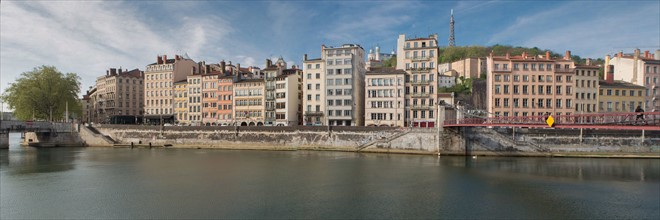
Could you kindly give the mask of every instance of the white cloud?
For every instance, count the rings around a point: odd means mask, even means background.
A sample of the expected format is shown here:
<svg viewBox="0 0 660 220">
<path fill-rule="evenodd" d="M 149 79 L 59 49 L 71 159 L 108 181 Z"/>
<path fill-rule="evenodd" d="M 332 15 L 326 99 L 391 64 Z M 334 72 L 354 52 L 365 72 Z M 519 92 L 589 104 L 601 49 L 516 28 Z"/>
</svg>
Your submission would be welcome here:
<svg viewBox="0 0 660 220">
<path fill-rule="evenodd" d="M 401 27 L 400 26 L 409 24 L 414 25 L 413 17 L 406 12 L 413 12 L 423 6 L 417 2 L 401 1 L 397 1 L 384 4 L 373 4 L 373 2 L 368 3 L 369 7 L 353 9 L 353 13 L 344 13 L 343 16 L 336 18 L 336 22 L 331 24 L 324 36 L 331 41 L 338 43 L 357 43 L 354 39 L 386 39 L 395 38 L 399 33 L 395 30 Z"/>
<path fill-rule="evenodd" d="M 84 90 L 94 84 L 95 78 L 105 73 L 108 68 L 122 67 L 128 69 L 138 68 L 143 69 L 148 64 L 154 62 L 156 56 L 160 54 L 188 53 L 194 57 L 218 59 L 216 55 L 230 55 L 230 51 L 223 51 L 221 45 L 214 49 L 208 46 L 222 42 L 233 30 L 227 21 L 218 16 L 189 13 L 191 16 L 174 25 L 165 21 L 151 19 L 147 17 L 142 17 L 144 12 L 123 2 L 22 2 L 6 1 L 1 7 L 0 23 L 2 30 L 0 34 L 0 56 L 3 90 L 22 73 L 40 65 L 53 65 L 63 72 L 76 72 L 82 79 L 81 88 Z M 163 8 L 163 10 L 181 10 L 178 8 Z"/>
<path fill-rule="evenodd" d="M 491 38 L 488 44 L 502 43 L 550 49 L 560 53 L 566 50 L 570 50 L 575 54 L 583 57 L 602 58 L 607 54 L 611 54 L 620 50 L 631 51 L 636 47 L 653 50 L 660 47 L 660 19 L 646 19 L 642 16 L 627 16 L 631 15 L 646 15 L 657 18 L 660 14 L 658 2 L 652 2 L 648 5 L 617 5 L 613 3 L 604 7 L 594 10 L 585 11 L 589 4 L 582 2 L 571 2 L 556 8 L 528 16 L 519 17 L 514 24 L 495 34 Z"/>
</svg>

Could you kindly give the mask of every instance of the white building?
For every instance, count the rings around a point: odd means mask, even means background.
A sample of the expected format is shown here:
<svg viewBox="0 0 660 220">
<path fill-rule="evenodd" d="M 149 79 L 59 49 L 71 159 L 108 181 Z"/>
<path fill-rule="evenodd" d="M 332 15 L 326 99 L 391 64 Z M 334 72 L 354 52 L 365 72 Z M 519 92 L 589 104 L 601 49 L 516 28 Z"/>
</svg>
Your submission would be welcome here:
<svg viewBox="0 0 660 220">
<path fill-rule="evenodd" d="M 614 68 L 614 80 L 620 80 L 647 88 L 644 93 L 645 97 L 645 101 L 644 106 L 646 106 L 645 111 L 660 111 L 660 92 L 658 92 L 660 85 L 660 50 L 656 50 L 654 55 L 648 52 L 650 51 L 645 51 L 644 54 L 640 54 L 640 50 L 636 49 L 633 54 L 624 54 L 620 52 L 615 56 L 611 58 L 608 54 L 605 59 L 605 65 L 606 69 L 611 64 Z M 607 69 L 605 71 L 607 74 Z"/>
<path fill-rule="evenodd" d="M 305 94 L 304 103 L 305 118 L 325 116 L 326 121 L 321 123 L 322 125 L 339 126 L 364 126 L 364 78 L 366 70 L 365 67 L 364 50 L 360 45 L 352 44 L 345 44 L 340 47 L 321 47 L 322 53 L 321 61 L 326 65 L 319 65 L 324 68 L 319 72 L 318 69 L 305 68 L 303 85 Z M 304 65 L 306 66 L 318 63 L 311 62 L 305 58 Z M 308 79 L 309 74 L 315 74 L 320 72 L 319 78 L 313 75 L 313 79 Z M 323 91 L 325 94 L 324 100 L 321 99 Z M 325 106 L 318 104 L 320 102 L 324 102 Z"/>
</svg>

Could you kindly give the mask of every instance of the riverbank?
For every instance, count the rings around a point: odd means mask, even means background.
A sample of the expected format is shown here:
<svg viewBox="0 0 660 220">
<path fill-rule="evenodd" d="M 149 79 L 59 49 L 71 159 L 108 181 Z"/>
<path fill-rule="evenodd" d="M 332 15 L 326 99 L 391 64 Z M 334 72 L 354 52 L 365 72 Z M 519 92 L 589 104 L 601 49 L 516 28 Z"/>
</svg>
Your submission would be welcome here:
<svg viewBox="0 0 660 220">
<path fill-rule="evenodd" d="M 180 149 L 204 149 L 227 150 L 243 150 L 266 151 L 331 151 L 344 152 L 367 153 L 394 154 L 425 155 L 429 155 L 438 156 L 437 152 L 422 151 L 416 150 L 377 148 L 368 148 L 358 152 L 356 149 L 347 147 L 324 147 L 320 146 L 314 147 L 298 147 L 288 146 L 266 145 L 250 145 L 246 144 L 226 145 L 172 145 L 166 144 L 166 146 L 160 145 L 152 145 L 151 148 Z M 474 151 L 469 153 L 468 157 L 551 157 L 574 158 L 620 158 L 643 159 L 660 159 L 660 153 L 652 152 L 631 153 L 619 152 L 565 152 L 559 153 L 525 152 L 503 152 L 481 151 Z M 439 156 L 466 156 L 466 152 L 441 152 Z M 116 148 L 130 148 L 130 145 L 117 145 L 115 146 L 94 146 L 101 148 L 113 147 Z M 149 145 L 141 144 L 135 144 L 133 148 L 149 148 Z"/>
<path fill-rule="evenodd" d="M 107 146 L 128 147 L 132 144 L 137 147 L 149 147 L 193 148 L 236 150 L 263 150 L 292 151 L 302 150 L 408 154 L 433 155 L 480 156 L 523 157 L 588 157 L 611 158 L 660 158 L 660 133 L 651 133 L 619 132 L 592 130 L 581 132 L 569 130 L 538 130 L 524 129 L 513 131 L 485 128 L 453 129 L 437 130 L 439 129 L 363 127 L 244 127 L 168 127 L 117 125 L 101 125 L 92 129 L 82 128 L 80 134 L 89 146 Z"/>
</svg>

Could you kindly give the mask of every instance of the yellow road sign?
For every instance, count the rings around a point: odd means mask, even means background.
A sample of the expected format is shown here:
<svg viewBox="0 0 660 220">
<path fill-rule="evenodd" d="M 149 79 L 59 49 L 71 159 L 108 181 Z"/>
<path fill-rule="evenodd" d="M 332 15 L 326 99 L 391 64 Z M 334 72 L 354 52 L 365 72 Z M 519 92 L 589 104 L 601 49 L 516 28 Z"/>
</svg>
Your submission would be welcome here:
<svg viewBox="0 0 660 220">
<path fill-rule="evenodd" d="M 552 116 L 548 116 L 546 120 L 546 124 L 547 123 L 549 127 L 553 127 L 555 121 L 554 120 Z"/>
</svg>

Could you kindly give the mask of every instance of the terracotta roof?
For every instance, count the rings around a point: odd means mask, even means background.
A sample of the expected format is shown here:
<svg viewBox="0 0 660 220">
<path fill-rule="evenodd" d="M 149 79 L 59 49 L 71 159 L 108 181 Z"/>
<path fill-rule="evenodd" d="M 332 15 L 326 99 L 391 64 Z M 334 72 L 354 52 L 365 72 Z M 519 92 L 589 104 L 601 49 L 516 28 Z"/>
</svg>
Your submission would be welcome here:
<svg viewBox="0 0 660 220">
<path fill-rule="evenodd" d="M 586 69 L 597 69 L 601 68 L 599 66 L 591 65 L 585 65 L 579 64 L 574 66 L 577 68 Z"/>
<path fill-rule="evenodd" d="M 368 71 L 365 73 L 368 75 L 376 75 L 393 74 L 405 74 L 406 72 L 402 70 L 397 69 L 390 67 L 384 67 L 380 68 L 372 68 Z"/>
<path fill-rule="evenodd" d="M 241 83 L 256 82 L 264 82 L 264 79 L 242 79 L 238 82 L 235 83 Z"/>
<path fill-rule="evenodd" d="M 609 83 L 605 80 L 599 80 L 599 86 L 602 88 L 620 88 L 639 89 L 646 89 L 646 87 L 641 86 L 627 82 L 619 80 L 614 80 L 613 83 Z"/>
</svg>

